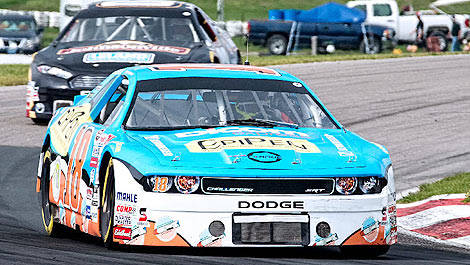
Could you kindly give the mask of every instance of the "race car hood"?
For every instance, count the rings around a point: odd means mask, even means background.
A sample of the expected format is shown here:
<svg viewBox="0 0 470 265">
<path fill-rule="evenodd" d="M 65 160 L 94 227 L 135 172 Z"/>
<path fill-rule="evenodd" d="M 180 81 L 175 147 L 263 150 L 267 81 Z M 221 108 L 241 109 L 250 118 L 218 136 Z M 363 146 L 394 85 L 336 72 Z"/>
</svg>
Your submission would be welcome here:
<svg viewBox="0 0 470 265">
<path fill-rule="evenodd" d="M 57 43 L 40 52 L 37 57 L 43 60 L 39 63 L 58 66 L 74 73 L 83 73 L 108 74 L 114 71 L 122 68 L 139 64 L 169 63 L 182 62 L 189 62 L 195 53 L 207 53 L 207 58 L 209 53 L 206 48 L 199 43 L 182 42 L 180 43 L 169 43 L 161 42 L 157 43 L 134 41 L 115 41 L 103 42 L 90 41 L 86 42 L 77 42 Z"/>
<path fill-rule="evenodd" d="M 161 165 L 182 168 L 246 169 L 291 170 L 325 169 L 366 168 L 370 162 L 371 156 L 364 157 L 362 149 L 355 140 L 347 139 L 358 137 L 350 133 L 345 133 L 341 130 L 302 129 L 281 129 L 250 127 L 221 127 L 210 129 L 201 129 L 165 132 L 147 132 L 129 131 L 128 136 L 144 148 L 150 149 Z"/>
</svg>

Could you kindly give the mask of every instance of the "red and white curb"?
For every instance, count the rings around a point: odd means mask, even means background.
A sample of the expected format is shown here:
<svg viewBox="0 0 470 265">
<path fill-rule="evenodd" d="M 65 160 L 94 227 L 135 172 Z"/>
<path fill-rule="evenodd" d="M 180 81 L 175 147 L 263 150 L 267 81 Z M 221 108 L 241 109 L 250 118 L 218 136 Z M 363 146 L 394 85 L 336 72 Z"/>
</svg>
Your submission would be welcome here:
<svg viewBox="0 0 470 265">
<path fill-rule="evenodd" d="M 400 228 L 400 232 L 436 242 L 470 249 L 470 204 L 461 202 L 465 198 L 465 194 L 449 194 L 434 196 L 422 201 L 406 204 L 397 204 L 397 221 Z"/>
</svg>

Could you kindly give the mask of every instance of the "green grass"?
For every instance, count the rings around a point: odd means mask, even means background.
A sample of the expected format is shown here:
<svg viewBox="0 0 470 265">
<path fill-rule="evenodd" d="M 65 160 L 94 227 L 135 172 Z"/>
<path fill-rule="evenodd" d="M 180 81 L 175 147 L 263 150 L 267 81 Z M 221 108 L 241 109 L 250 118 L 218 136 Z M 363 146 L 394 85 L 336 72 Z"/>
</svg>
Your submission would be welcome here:
<svg viewBox="0 0 470 265">
<path fill-rule="evenodd" d="M 27 10 L 48 11 L 59 11 L 60 1 L 61 0 L 0 0 L 1 1 L 0 8 L 4 9 L 21 10 Z"/>
<path fill-rule="evenodd" d="M 319 5 L 329 2 L 329 0 L 292 0 L 288 1 L 272 0 L 225 0 L 225 20 L 246 20 L 254 18 L 268 18 L 268 10 L 273 9 L 310 9 Z M 60 0 L 1 0 L 0 8 L 6 8 L 16 10 L 28 10 L 51 11 L 59 11 L 59 6 Z M 213 18 L 216 19 L 216 6 L 217 0 L 194 0 L 187 2 L 192 2 L 200 7 Z M 443 8 L 447 11 L 461 13 L 470 13 L 470 2 L 465 4 L 455 5 Z M 424 9 L 429 9 L 429 4 L 435 0 L 413 0 L 412 3 L 415 10 Z M 400 9 L 411 2 L 408 0 L 398 0 L 398 5 Z M 338 3 L 346 3 L 348 0 L 337 0 Z"/>
<path fill-rule="evenodd" d="M 43 34 L 43 38 L 42 38 L 40 47 L 41 49 L 48 46 L 57 36 L 59 32 L 59 29 L 57 28 L 45 28 Z"/>
<path fill-rule="evenodd" d="M 0 86 L 4 86 L 23 85 L 27 83 L 28 81 L 28 73 L 29 65 L 6 64 L 2 65 L 0 65 Z"/>
<path fill-rule="evenodd" d="M 467 193 L 467 197 L 464 202 L 470 202 L 470 173 L 461 173 L 450 177 L 448 177 L 433 183 L 421 185 L 419 188 L 419 192 L 411 194 L 399 200 L 399 203 L 408 203 L 417 201 L 425 199 L 435 195 L 447 194 L 460 193 Z"/>
</svg>

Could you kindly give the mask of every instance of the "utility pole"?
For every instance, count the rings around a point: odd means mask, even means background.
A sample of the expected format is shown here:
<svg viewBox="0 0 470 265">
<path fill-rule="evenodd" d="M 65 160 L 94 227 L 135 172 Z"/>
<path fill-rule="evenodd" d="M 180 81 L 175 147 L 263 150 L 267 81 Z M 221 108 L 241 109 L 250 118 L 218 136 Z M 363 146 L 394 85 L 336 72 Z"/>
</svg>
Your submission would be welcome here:
<svg viewBox="0 0 470 265">
<path fill-rule="evenodd" d="M 220 21 L 224 21 L 224 0 L 217 0 L 217 20 Z"/>
</svg>

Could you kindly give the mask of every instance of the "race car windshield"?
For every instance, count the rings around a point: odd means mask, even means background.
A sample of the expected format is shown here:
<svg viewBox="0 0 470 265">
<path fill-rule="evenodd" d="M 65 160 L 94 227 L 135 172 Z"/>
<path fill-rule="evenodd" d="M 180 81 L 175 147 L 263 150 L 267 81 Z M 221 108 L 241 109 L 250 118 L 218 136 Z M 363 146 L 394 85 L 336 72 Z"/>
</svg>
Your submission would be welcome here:
<svg viewBox="0 0 470 265">
<path fill-rule="evenodd" d="M 126 128 L 133 130 L 158 130 L 239 125 L 267 127 L 287 127 L 296 128 L 301 127 L 334 129 L 338 128 L 328 115 L 303 87 L 298 83 L 274 80 L 239 79 L 231 78 L 174 78 L 143 81 L 138 83 L 135 98 L 126 123 Z"/>
<path fill-rule="evenodd" d="M 200 41 L 199 37 L 190 18 L 153 17 L 131 16 L 112 16 L 110 17 L 84 18 L 76 19 L 61 39 L 60 42 L 105 41 L 128 40 L 154 42 L 189 42 L 191 43 Z"/>
</svg>

